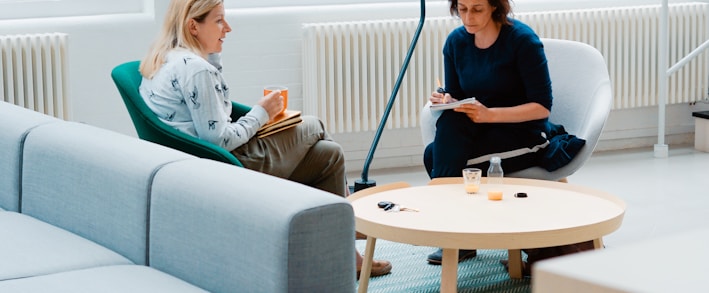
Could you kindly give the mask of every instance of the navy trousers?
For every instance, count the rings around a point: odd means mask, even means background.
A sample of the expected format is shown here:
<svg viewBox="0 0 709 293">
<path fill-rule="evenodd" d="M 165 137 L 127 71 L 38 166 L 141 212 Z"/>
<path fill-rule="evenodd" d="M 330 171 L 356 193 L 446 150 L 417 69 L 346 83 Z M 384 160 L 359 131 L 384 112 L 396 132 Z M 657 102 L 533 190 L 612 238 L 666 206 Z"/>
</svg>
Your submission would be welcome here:
<svg viewBox="0 0 709 293">
<path fill-rule="evenodd" d="M 424 164 L 430 178 L 447 177 L 460 177 L 462 170 L 467 167 L 481 168 L 485 174 L 489 164 L 489 159 L 493 156 L 501 156 L 503 171 L 508 172 L 513 172 L 537 165 L 539 159 L 548 143 L 544 127 L 539 127 L 540 123 L 474 123 L 465 114 L 446 109 L 437 121 L 435 138 L 433 142 L 426 147 L 424 154 Z"/>
</svg>

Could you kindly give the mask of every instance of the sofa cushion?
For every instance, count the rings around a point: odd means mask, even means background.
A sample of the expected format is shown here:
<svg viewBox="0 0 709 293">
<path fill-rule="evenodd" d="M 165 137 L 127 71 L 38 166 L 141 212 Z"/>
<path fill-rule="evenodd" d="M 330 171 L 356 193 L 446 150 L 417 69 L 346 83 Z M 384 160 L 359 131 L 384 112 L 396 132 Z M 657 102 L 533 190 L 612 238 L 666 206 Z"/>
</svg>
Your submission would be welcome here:
<svg viewBox="0 0 709 293">
<path fill-rule="evenodd" d="M 14 212 L 0 212 L 0 234 L 3 238 L 0 242 L 0 280 L 15 279 L 50 274 L 68 270 L 74 270 L 108 265 L 125 264 L 132 264 L 129 260 L 118 254 L 74 234 L 25 215 Z M 1 288 L 0 292 L 4 292 Z"/>
<path fill-rule="evenodd" d="M 0 175 L 0 210 L 19 211 L 20 166 L 20 161 L 23 141 L 29 130 L 38 125 L 46 123 L 61 122 L 61 120 L 5 102 L 0 101 L 0 151 Z"/>
<path fill-rule="evenodd" d="M 79 123 L 67 122 L 66 123 L 41 125 L 32 130 L 25 139 L 22 169 L 22 207 L 21 212 L 84 237 L 119 253 L 137 264 L 146 264 L 149 192 L 153 175 L 160 167 L 170 162 L 195 158 L 188 154 L 121 134 Z"/>
<path fill-rule="evenodd" d="M 351 205 L 341 197 L 300 184 L 242 168 L 207 160 L 187 160 L 168 164 L 156 173 L 152 193 L 150 239 L 150 266 L 173 275 L 212 292 L 230 292 L 238 288 L 240 292 L 353 292 L 355 288 L 354 214 Z M 194 172 L 194 170 L 206 170 L 210 172 Z"/>
<path fill-rule="evenodd" d="M 63 292 L 94 292 L 109 293 L 113 292 L 120 293 L 128 292 L 135 293 L 156 293 L 163 292 L 168 293 L 179 292 L 184 293 L 197 292 L 204 293 L 205 291 L 188 283 L 171 276 L 148 267 L 136 265 L 121 265 L 119 266 L 110 266 L 66 272 L 36 277 L 11 280 L 0 282 L 0 292 L 11 293 L 19 292 L 26 293 Z"/>
</svg>

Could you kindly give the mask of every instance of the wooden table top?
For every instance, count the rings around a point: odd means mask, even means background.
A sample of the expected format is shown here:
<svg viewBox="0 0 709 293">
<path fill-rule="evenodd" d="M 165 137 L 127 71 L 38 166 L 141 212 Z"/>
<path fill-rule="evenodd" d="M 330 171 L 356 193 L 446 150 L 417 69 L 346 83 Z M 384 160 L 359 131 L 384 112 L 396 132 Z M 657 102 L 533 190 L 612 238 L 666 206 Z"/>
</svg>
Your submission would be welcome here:
<svg viewBox="0 0 709 293">
<path fill-rule="evenodd" d="M 372 237 L 410 244 L 447 248 L 472 249 L 516 249 L 544 247 L 575 243 L 600 238 L 619 228 L 625 211 L 625 203 L 615 196 L 602 191 L 566 183 L 529 179 L 505 178 L 504 185 L 499 188 L 504 194 L 502 201 L 492 201 L 487 199 L 488 184 L 482 184 L 478 193 L 470 195 L 465 192 L 462 183 L 407 187 L 360 195 L 356 193 L 349 198 L 355 211 L 356 230 Z M 404 207 L 415 208 L 420 212 L 387 212 L 376 206 L 379 201 L 391 201 Z M 512 195 L 518 192 L 528 193 L 528 198 L 517 198 Z"/>
</svg>

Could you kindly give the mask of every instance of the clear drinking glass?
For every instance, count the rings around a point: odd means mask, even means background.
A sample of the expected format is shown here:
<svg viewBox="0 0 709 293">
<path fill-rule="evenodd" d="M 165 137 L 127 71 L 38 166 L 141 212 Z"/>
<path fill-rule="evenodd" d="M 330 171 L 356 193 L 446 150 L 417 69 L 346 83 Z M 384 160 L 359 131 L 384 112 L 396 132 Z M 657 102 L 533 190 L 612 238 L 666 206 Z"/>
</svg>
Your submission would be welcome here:
<svg viewBox="0 0 709 293">
<path fill-rule="evenodd" d="M 464 180 L 464 185 L 465 191 L 469 194 L 473 194 L 478 192 L 480 187 L 480 183 L 482 175 L 482 170 L 477 168 L 465 168 L 462 172 Z"/>
</svg>

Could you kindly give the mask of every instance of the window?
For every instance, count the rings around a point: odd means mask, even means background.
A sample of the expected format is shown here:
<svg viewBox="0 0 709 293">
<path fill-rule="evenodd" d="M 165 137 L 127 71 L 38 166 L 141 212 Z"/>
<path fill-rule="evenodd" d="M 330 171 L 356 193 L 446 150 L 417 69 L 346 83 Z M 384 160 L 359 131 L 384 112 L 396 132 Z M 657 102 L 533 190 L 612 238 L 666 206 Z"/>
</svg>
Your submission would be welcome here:
<svg viewBox="0 0 709 293">
<path fill-rule="evenodd" d="M 143 12 L 144 0 L 39 0 L 0 0 L 0 20 L 14 19 L 56 17 L 79 16 L 110 14 L 133 13 Z"/>
</svg>

